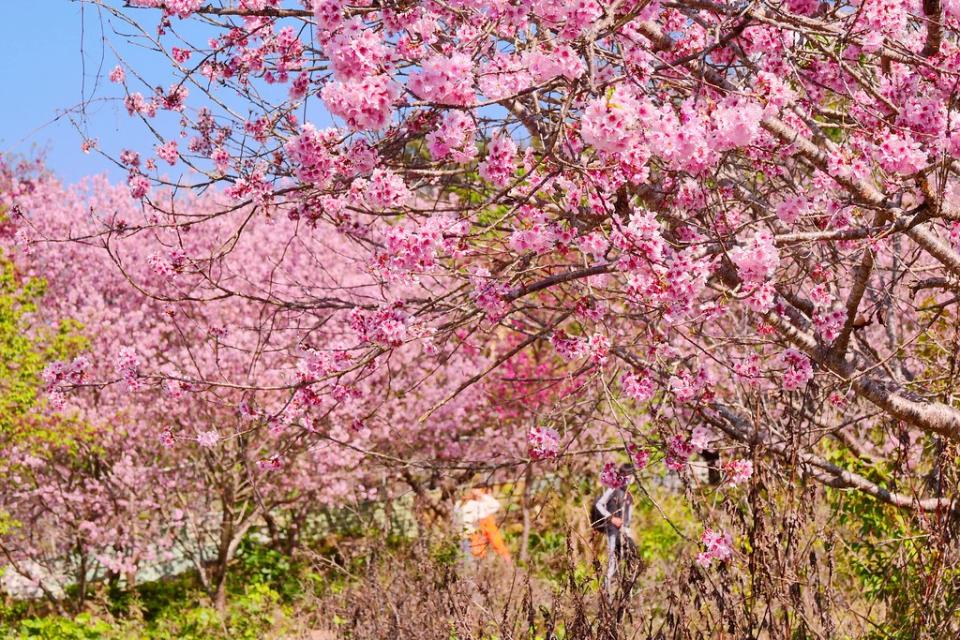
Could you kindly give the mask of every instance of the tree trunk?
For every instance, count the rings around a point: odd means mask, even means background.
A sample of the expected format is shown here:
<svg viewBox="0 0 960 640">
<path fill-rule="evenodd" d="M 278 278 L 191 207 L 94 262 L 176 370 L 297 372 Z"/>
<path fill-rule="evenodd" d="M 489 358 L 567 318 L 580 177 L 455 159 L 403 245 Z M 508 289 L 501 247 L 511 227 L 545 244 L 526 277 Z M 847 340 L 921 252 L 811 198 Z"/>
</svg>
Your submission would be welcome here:
<svg viewBox="0 0 960 640">
<path fill-rule="evenodd" d="M 522 496 L 522 513 L 523 525 L 519 558 L 522 563 L 526 563 L 529 558 L 529 538 L 531 525 L 530 506 L 530 499 L 532 480 L 532 465 L 528 464 L 525 471 L 524 484 Z"/>
<path fill-rule="evenodd" d="M 86 553 L 83 549 L 82 544 L 78 543 L 78 549 L 80 561 L 77 578 L 78 592 L 78 601 L 79 599 L 78 609 L 82 610 L 86 600 L 87 584 L 88 558 Z"/>
<path fill-rule="evenodd" d="M 217 552 L 212 568 L 211 578 L 209 582 L 209 594 L 217 611 L 222 613 L 225 609 L 226 601 L 226 578 L 228 564 L 230 560 L 232 543 L 235 535 L 233 515 L 235 493 L 233 484 L 228 482 L 221 490 L 221 519 Z"/>
<path fill-rule="evenodd" d="M 226 572 L 224 571 L 218 575 L 213 585 L 214 589 L 212 596 L 214 607 L 221 614 L 225 612 L 226 608 Z"/>
<path fill-rule="evenodd" d="M 710 485 L 719 485 L 722 480 L 721 470 L 719 464 L 720 455 L 718 451 L 706 449 L 701 452 L 701 456 L 707 464 L 708 476 L 707 480 Z"/>
</svg>

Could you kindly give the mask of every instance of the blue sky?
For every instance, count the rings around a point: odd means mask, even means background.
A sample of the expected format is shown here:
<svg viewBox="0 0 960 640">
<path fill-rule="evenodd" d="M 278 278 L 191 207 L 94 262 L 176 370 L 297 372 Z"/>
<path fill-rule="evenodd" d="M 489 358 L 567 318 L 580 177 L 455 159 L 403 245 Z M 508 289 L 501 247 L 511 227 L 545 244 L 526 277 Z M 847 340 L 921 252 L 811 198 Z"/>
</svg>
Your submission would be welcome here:
<svg viewBox="0 0 960 640">
<path fill-rule="evenodd" d="M 87 175 L 105 173 L 115 181 L 124 181 L 126 173 L 98 152 L 83 153 L 80 147 L 85 137 L 96 139 L 104 152 L 116 158 L 122 148 L 131 148 L 149 156 L 157 141 L 138 119 L 128 117 L 123 103 L 123 88 L 108 81 L 107 76 L 118 60 L 115 50 L 120 52 L 128 66 L 132 66 L 143 79 L 143 84 L 128 73 L 128 85 L 148 96 L 154 86 L 168 86 L 177 80 L 164 57 L 144 48 L 144 40 L 126 37 L 135 30 L 92 4 L 73 0 L 4 0 L 4 18 L 0 23 L 0 78 L 9 93 L 0 103 L 0 152 L 31 156 L 43 152 L 48 167 L 70 184 Z M 214 32 L 192 20 L 173 20 L 173 30 L 161 40 L 166 48 L 203 46 Z M 160 13 L 154 10 L 123 9 L 138 21 L 154 37 Z M 330 117 L 316 101 L 310 101 L 303 116 L 321 126 L 330 126 Z M 154 123 L 165 136 L 176 135 L 178 117 L 163 112 Z M 268 99 L 286 96 L 287 86 L 260 86 L 261 94 Z M 242 114 L 249 106 L 236 101 L 236 96 L 219 94 Z M 193 93 L 189 99 L 192 108 L 204 103 Z M 123 0 L 104 0 L 114 7 L 123 7 Z"/>
<path fill-rule="evenodd" d="M 108 72 L 117 63 L 113 53 L 102 45 L 98 13 L 92 6 L 66 0 L 30 0 L 4 3 L 4 18 L 0 23 L 0 73 L 7 95 L 0 102 L 0 151 L 32 156 L 37 150 L 45 150 L 48 166 L 70 183 L 85 175 L 107 172 L 114 179 L 121 179 L 124 174 L 96 153 L 84 154 L 80 149 L 83 138 L 71 121 L 87 126 L 91 134 L 112 149 L 122 141 L 132 146 L 144 147 L 151 143 L 137 123 L 128 118 L 121 101 L 115 99 L 122 95 L 117 87 L 102 82 L 96 87 L 96 73 Z M 88 97 L 115 98 L 93 102 L 82 112 L 77 109 L 83 101 L 83 90 Z"/>
</svg>

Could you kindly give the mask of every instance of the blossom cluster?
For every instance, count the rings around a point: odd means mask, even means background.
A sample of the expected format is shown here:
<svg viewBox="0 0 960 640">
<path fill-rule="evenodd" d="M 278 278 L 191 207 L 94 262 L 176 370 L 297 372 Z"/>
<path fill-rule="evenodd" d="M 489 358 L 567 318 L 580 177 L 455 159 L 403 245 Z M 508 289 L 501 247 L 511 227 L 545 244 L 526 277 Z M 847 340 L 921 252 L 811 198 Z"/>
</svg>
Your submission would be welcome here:
<svg viewBox="0 0 960 640">
<path fill-rule="evenodd" d="M 785 350 L 779 357 L 785 368 L 783 375 L 782 383 L 785 390 L 790 391 L 796 390 L 802 388 L 813 376 L 813 368 L 809 358 L 804 354 L 795 349 L 791 348 Z"/>
<path fill-rule="evenodd" d="M 694 445 L 681 435 L 677 434 L 670 439 L 667 444 L 667 450 L 665 455 L 664 462 L 668 469 L 679 472 L 686 468 L 690 457 L 694 453 L 695 449 Z"/>
<path fill-rule="evenodd" d="M 487 154 L 478 167 L 480 176 L 496 186 L 501 187 L 506 186 L 514 178 L 517 149 L 516 145 L 509 135 L 503 132 L 498 132 L 492 138 L 487 148 Z"/>
<path fill-rule="evenodd" d="M 749 481 L 753 474 L 753 462 L 747 459 L 727 460 L 723 465 L 723 470 L 729 483 L 735 486 Z"/>
<path fill-rule="evenodd" d="M 447 105 L 469 105 L 475 101 L 473 86 L 474 79 L 472 62 L 468 56 L 458 52 L 449 56 L 435 55 L 423 61 L 419 71 L 411 74 L 408 83 L 408 88 L 419 97 L 430 102 Z"/>
<path fill-rule="evenodd" d="M 654 385 L 649 375 L 644 372 L 639 373 L 635 372 L 627 372 L 622 375 L 620 380 L 621 388 L 624 394 L 634 400 L 641 403 L 646 402 L 652 399 L 655 391 Z"/>
<path fill-rule="evenodd" d="M 650 456 L 650 451 L 647 449 L 631 443 L 626 446 L 636 473 L 642 471 L 648 464 Z"/>
<path fill-rule="evenodd" d="M 140 360 L 134 349 L 127 347 L 123 347 L 118 351 L 115 362 L 116 370 L 130 391 L 138 391 L 142 386 L 142 381 L 140 377 Z"/>
<path fill-rule="evenodd" d="M 558 456 L 560 447 L 560 436 L 556 430 L 546 427 L 534 427 L 527 433 L 528 450 L 528 454 L 532 460 L 550 460 L 554 459 Z"/>
<path fill-rule="evenodd" d="M 630 482 L 630 476 L 621 474 L 618 465 L 613 462 L 606 462 L 602 470 L 600 476 L 600 481 L 603 486 L 608 488 L 619 489 L 624 487 Z"/>
<path fill-rule="evenodd" d="M 732 540 L 731 536 L 720 531 L 716 531 L 706 527 L 701 537 L 701 542 L 704 546 L 705 550 L 699 553 L 696 560 L 702 567 L 706 568 L 712 565 L 715 560 L 723 562 L 729 559 L 733 555 Z"/>
</svg>

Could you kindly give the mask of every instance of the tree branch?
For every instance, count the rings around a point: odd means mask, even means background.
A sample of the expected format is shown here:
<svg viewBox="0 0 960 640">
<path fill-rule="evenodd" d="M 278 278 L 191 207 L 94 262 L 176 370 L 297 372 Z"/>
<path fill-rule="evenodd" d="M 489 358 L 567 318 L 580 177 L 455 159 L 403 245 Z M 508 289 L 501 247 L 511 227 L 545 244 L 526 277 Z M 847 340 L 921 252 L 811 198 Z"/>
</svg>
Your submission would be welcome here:
<svg viewBox="0 0 960 640">
<path fill-rule="evenodd" d="M 848 471 L 813 454 L 805 452 L 792 453 L 786 445 L 774 441 L 769 435 L 752 425 L 744 418 L 724 405 L 717 404 L 712 407 L 723 419 L 718 419 L 707 412 L 701 412 L 704 418 L 714 426 L 736 440 L 749 444 L 760 445 L 787 461 L 796 460 L 821 471 L 810 474 L 818 481 L 834 488 L 849 488 L 856 489 L 880 501 L 902 509 L 911 509 L 927 512 L 946 512 L 953 516 L 958 516 L 958 507 L 956 499 L 938 498 L 920 499 L 914 496 L 895 493 L 870 481 L 858 474 Z"/>
<path fill-rule="evenodd" d="M 939 53 L 943 35 L 942 9 L 940 0 L 923 0 L 923 11 L 927 21 L 927 34 L 924 47 L 920 53 L 926 57 L 933 57 Z"/>
</svg>

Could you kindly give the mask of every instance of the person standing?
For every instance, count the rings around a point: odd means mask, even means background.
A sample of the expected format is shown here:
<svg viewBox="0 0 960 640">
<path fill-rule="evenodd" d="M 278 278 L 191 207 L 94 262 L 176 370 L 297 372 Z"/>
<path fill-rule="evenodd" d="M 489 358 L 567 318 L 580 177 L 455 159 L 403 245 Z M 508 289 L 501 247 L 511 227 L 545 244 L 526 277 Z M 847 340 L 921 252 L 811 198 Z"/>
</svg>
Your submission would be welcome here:
<svg viewBox="0 0 960 640">
<path fill-rule="evenodd" d="M 462 536 L 462 549 L 466 560 L 485 558 L 491 548 L 501 559 L 510 562 L 510 555 L 497 525 L 495 514 L 500 509 L 500 505 L 488 487 L 472 488 L 455 507 L 454 514 Z"/>
<path fill-rule="evenodd" d="M 606 490 L 594 501 L 591 510 L 591 527 L 604 534 L 607 548 L 607 570 L 604 583 L 605 589 L 610 590 L 618 570 L 618 566 L 624 555 L 624 547 L 635 547 L 629 532 L 629 528 L 632 512 L 632 497 L 627 488 L 634 471 L 633 465 L 625 464 L 614 470 L 613 465 L 608 464 L 601 475 L 601 481 Z"/>
</svg>

